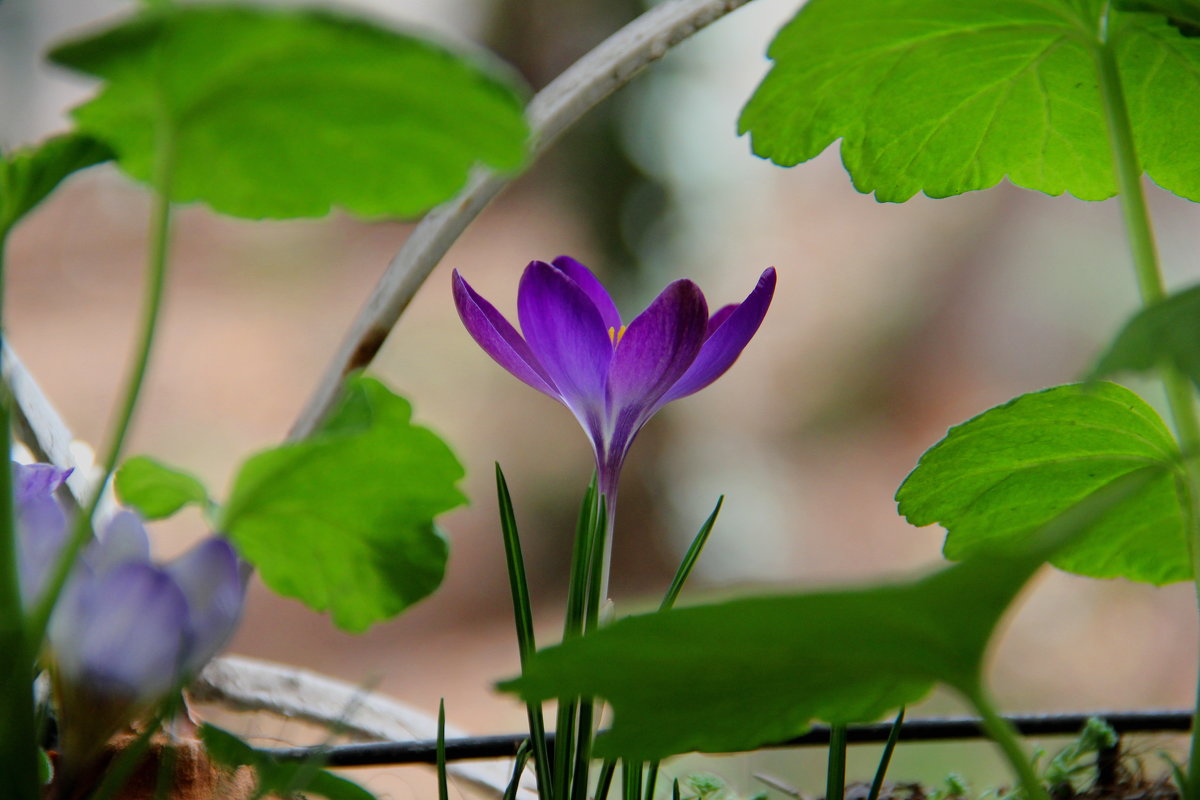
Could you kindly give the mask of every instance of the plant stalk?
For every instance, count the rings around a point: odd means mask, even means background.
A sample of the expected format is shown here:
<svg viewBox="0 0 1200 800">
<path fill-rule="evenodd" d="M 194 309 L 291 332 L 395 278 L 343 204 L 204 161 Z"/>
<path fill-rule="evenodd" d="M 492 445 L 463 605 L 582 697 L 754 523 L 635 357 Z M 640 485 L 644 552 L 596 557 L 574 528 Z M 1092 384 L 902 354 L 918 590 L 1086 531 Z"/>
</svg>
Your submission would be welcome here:
<svg viewBox="0 0 1200 800">
<path fill-rule="evenodd" d="M 84 509 L 75 521 L 71 537 L 55 565 L 52 575 L 30 618 L 29 638 L 35 649 L 39 649 L 44 638 L 51 613 L 79 554 L 92 536 L 92 521 L 123 450 L 147 372 L 161 310 L 167 273 L 171 223 L 170 192 L 175 161 L 174 142 L 168 125 L 160 128 L 154 175 L 155 200 L 151 215 L 150 245 L 139 332 L 135 345 L 132 367 L 125 384 L 102 464 L 102 472 Z"/>
<path fill-rule="evenodd" d="M 34 704 L 33 684 L 36 650 L 32 645 L 20 595 L 16 529 L 13 505 L 13 487 L 11 461 L 11 394 L 5 381 L 0 380 L 0 450 L 5 454 L 4 463 L 0 465 L 0 651 L 5 654 L 3 670 L 0 674 L 0 772 L 15 800 L 36 800 L 40 795 L 37 767 L 37 728 Z M 0 232 L 0 342 L 5 335 L 3 321 L 6 247 L 9 229 L 6 225 Z"/>
<path fill-rule="evenodd" d="M 997 713 L 981 686 L 966 694 L 967 698 L 972 704 L 980 715 L 985 731 L 1000 747 L 1004 755 L 1023 786 L 1026 800 L 1052 800 L 1035 771 L 1028 755 L 1022 748 L 1018 735 L 1014 728 Z"/>
<path fill-rule="evenodd" d="M 1122 85 L 1109 23 L 1110 6 L 1106 4 L 1100 21 L 1099 42 L 1095 55 L 1118 188 L 1120 207 L 1129 242 L 1141 300 L 1144 307 L 1163 299 L 1165 292 L 1151 220 L 1142 184 L 1142 168 L 1137 151 L 1129 112 Z M 1186 474 L 1185 503 L 1187 509 L 1188 538 L 1198 609 L 1200 609 L 1200 518 L 1196 507 L 1200 497 L 1200 425 L 1191 388 L 1185 376 L 1172 365 L 1163 364 L 1161 378 L 1184 459 L 1183 463 Z M 1200 770 L 1200 674 L 1197 678 L 1197 701 L 1193 719 L 1188 765 L 1189 782 L 1185 800 L 1200 800 L 1197 777 Z"/>
</svg>

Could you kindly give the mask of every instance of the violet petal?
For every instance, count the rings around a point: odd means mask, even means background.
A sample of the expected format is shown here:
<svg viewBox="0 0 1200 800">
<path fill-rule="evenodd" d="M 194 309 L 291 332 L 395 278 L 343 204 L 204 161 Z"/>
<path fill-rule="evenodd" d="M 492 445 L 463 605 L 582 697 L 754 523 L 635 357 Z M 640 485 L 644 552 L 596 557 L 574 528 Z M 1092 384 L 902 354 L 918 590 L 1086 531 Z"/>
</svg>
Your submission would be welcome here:
<svg viewBox="0 0 1200 800">
<path fill-rule="evenodd" d="M 510 323 L 485 299 L 480 295 L 455 271 L 453 275 L 453 295 L 460 318 L 467 330 L 484 351 L 509 372 L 527 385 L 559 400 L 559 394 L 525 341 Z"/>
<path fill-rule="evenodd" d="M 701 349 L 707 328 L 708 314 L 705 298 L 699 288 L 691 281 L 681 280 L 669 284 L 645 310 L 632 321 L 616 348 L 608 376 L 608 397 L 611 410 L 620 417 L 631 414 L 638 417 L 649 410 L 686 372 Z"/>
<path fill-rule="evenodd" d="M 234 633 L 241 616 L 246 585 L 242 579 L 239 560 L 232 546 L 223 539 L 211 537 L 168 564 L 164 568 L 184 593 L 188 603 L 191 635 L 189 648 L 181 665 L 184 675 L 194 675 L 225 646 Z"/>
<path fill-rule="evenodd" d="M 554 259 L 551 263 L 575 282 L 593 302 L 600 314 L 606 328 L 620 329 L 623 323 L 620 313 L 608 292 L 588 268 L 573 258 L 564 255 Z"/>
<path fill-rule="evenodd" d="M 104 526 L 103 535 L 87 549 L 85 556 L 88 562 L 97 573 L 105 573 L 125 563 L 133 562 L 150 563 L 151 559 L 149 538 L 140 518 L 136 513 L 123 509 L 116 512 Z"/>
<path fill-rule="evenodd" d="M 774 268 L 768 268 L 761 276 L 756 286 L 743 302 L 732 311 L 718 328 L 708 337 L 695 360 L 685 374 L 660 400 L 659 406 L 696 392 L 710 384 L 728 370 L 757 331 L 770 305 L 776 285 L 776 274 Z"/>
<path fill-rule="evenodd" d="M 56 611 L 50 632 L 55 660 L 63 680 L 87 687 L 93 693 L 150 702 L 159 698 L 176 684 L 186 643 L 188 608 L 183 592 L 165 571 L 146 563 L 126 563 L 105 574 L 75 581 Z"/>
<path fill-rule="evenodd" d="M 601 314 L 591 299 L 578 284 L 561 271 L 544 262 L 534 261 L 529 264 L 521 279 L 518 294 L 518 316 L 529 347 L 559 391 L 562 400 L 586 426 L 593 425 L 603 413 L 605 381 L 614 350 Z"/>
</svg>

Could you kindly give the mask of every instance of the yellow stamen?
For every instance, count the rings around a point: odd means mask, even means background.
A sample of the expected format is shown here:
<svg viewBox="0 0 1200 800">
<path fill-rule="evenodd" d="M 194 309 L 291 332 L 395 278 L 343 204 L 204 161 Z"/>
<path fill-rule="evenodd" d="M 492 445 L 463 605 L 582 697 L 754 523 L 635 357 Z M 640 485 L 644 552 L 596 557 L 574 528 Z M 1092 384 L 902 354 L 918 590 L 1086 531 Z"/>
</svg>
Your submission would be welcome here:
<svg viewBox="0 0 1200 800">
<path fill-rule="evenodd" d="M 619 344 L 626 331 L 627 327 L 623 325 L 618 329 L 611 327 L 608 330 L 608 334 L 614 347 Z"/>
</svg>

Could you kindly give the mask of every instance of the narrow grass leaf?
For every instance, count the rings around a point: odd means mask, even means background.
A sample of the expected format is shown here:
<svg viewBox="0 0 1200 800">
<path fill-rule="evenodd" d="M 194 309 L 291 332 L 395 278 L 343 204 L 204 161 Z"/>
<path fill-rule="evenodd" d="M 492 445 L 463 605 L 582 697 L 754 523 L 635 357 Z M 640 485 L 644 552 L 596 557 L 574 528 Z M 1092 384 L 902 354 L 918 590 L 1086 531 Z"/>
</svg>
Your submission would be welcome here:
<svg viewBox="0 0 1200 800">
<path fill-rule="evenodd" d="M 439 800 L 449 800 L 445 736 L 445 720 L 444 697 L 439 703 L 439 709 L 437 725 L 436 762 L 438 793 Z"/>
<path fill-rule="evenodd" d="M 510 590 L 512 597 L 520 661 L 522 668 L 536 649 L 531 604 L 518 529 L 510 493 L 500 465 L 496 464 L 497 493 L 500 511 L 501 525 L 508 569 Z M 540 704 L 532 703 L 527 705 L 527 715 L 538 784 L 548 800 L 552 800 L 553 784 L 551 763 L 546 741 L 543 711 Z"/>
<path fill-rule="evenodd" d="M 888 738 L 885 744 L 869 791 L 867 800 L 878 800 L 880 796 L 889 765 L 900 736 L 906 709 L 902 707 L 893 721 Z"/>
<path fill-rule="evenodd" d="M 519 746 L 514 758 L 514 764 L 511 778 L 503 793 L 502 800 L 515 800 L 525 768 L 532 753 L 531 739 L 527 739 Z"/>
<path fill-rule="evenodd" d="M 710 515 L 701 527 L 684 556 L 679 566 L 660 606 L 660 610 L 668 610 L 673 607 L 686 581 L 696 564 L 714 526 L 724 500 L 722 494 Z"/>
</svg>

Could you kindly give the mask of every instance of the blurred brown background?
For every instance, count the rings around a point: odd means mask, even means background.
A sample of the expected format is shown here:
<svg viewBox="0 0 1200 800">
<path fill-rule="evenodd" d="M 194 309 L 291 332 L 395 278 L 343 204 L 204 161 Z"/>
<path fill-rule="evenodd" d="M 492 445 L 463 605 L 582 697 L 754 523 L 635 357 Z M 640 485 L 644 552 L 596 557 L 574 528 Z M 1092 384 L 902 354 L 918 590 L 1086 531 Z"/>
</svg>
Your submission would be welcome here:
<svg viewBox="0 0 1200 800">
<path fill-rule="evenodd" d="M 721 492 L 728 501 L 690 593 L 765 585 L 799 587 L 909 573 L 939 563 L 940 531 L 912 529 L 896 515 L 892 495 L 921 452 L 953 425 L 1017 394 L 1073 380 L 1137 302 L 1115 204 L 1052 198 L 1006 186 L 953 199 L 884 206 L 852 190 L 835 151 L 788 171 L 760 161 L 734 132 L 738 110 L 768 66 L 763 55 L 771 35 L 796 9 L 796 0 L 757 0 L 679 48 L 590 115 L 488 209 L 447 256 L 389 341 L 373 368 L 455 447 L 467 468 L 471 506 L 443 518 L 454 551 L 444 589 L 408 614 L 363 636 L 341 635 L 323 618 L 255 586 L 233 651 L 303 666 L 381 688 L 432 713 L 443 696 L 452 723 L 483 734 L 520 730 L 524 709 L 489 690 L 492 681 L 515 673 L 516 657 L 492 485 L 492 461 L 503 464 L 512 485 L 545 642 L 556 628 L 576 504 L 590 473 L 589 447 L 570 414 L 494 366 L 461 329 L 450 300 L 449 273 L 455 267 L 507 314 L 515 309 L 516 280 L 527 261 L 571 253 L 601 273 L 630 317 L 672 278 L 693 277 L 715 306 L 743 298 L 766 265 L 779 269 L 779 290 L 763 328 L 733 370 L 714 386 L 665 410 L 643 431 L 627 466 L 617 527 L 613 593 L 620 613 L 642 608 L 661 592 L 689 540 Z M 249 223 L 186 207 L 178 213 L 167 316 L 131 449 L 192 469 L 221 494 L 241 457 L 282 438 L 374 281 L 411 230 L 409 222 L 362 223 L 340 216 L 316 221 Z M 9 329 L 13 344 L 82 439 L 100 443 L 129 348 L 138 302 L 148 208 L 146 192 L 105 166 L 76 177 L 18 230 L 10 250 Z M 1192 702 L 1197 644 L 1194 599 L 1186 586 L 1161 589 L 1046 573 L 1013 617 L 991 673 L 1002 707 L 1013 711 L 1184 706 Z M 491 47 L 515 64 L 535 89 L 639 12 L 637 0 L 361 0 L 354 8 Z M 62 128 L 64 112 L 91 88 L 41 62 L 47 45 L 130 6 L 113 0 L 3 0 L 0 14 L 0 145 L 11 148 Z M 1200 233 L 1194 206 L 1154 189 L 1151 197 L 1170 285 L 1194 282 Z M 996 776 L 988 745 L 901 748 L 892 775 L 936 781 L 948 770 L 943 753 L 963 753 L 967 763 L 948 766 L 984 782 Z M 774 753 L 708 763 L 747 794 L 759 789 L 749 774 L 764 768 L 819 793 L 820 754 Z M 391 798 L 419 795 L 424 780 L 398 768 L 369 774 L 366 783 Z M 161 552 L 170 556 L 203 532 L 197 515 L 162 525 Z M 954 699 L 938 695 L 916 713 L 962 712 Z M 867 775 L 874 752 L 862 751 L 851 764 Z"/>
</svg>

